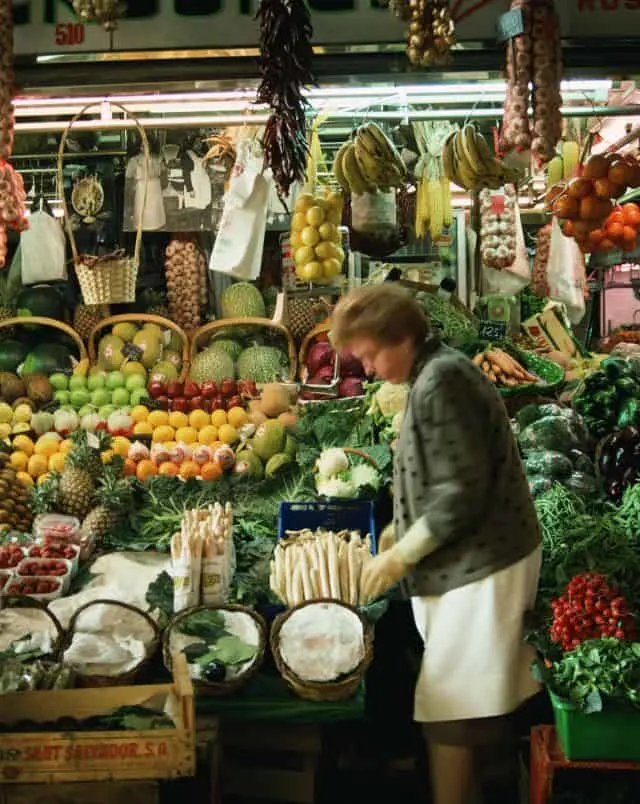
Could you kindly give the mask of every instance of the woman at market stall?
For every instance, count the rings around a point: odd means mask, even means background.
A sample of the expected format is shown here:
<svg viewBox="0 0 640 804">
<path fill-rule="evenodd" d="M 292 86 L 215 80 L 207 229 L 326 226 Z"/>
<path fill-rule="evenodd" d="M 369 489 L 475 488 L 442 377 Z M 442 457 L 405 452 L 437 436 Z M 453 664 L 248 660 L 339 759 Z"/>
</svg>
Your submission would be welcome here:
<svg viewBox="0 0 640 804">
<path fill-rule="evenodd" d="M 495 387 L 463 354 L 441 343 L 420 307 L 403 287 L 389 283 L 355 289 L 338 303 L 333 314 L 331 336 L 337 348 L 347 347 L 361 360 L 369 374 L 393 383 L 411 383 L 411 389 L 394 458 L 394 545 L 378 555 L 365 571 L 363 585 L 367 598 L 379 596 L 401 581 L 410 596 L 415 623 L 426 647 L 415 693 L 414 717 L 424 728 L 429 747 L 434 804 L 469 804 L 475 791 L 474 750 L 500 736 L 506 717 L 539 690 L 530 673 L 532 653 L 523 640 L 523 616 L 535 601 L 541 559 L 540 536 L 535 510 L 504 404 Z"/>
</svg>

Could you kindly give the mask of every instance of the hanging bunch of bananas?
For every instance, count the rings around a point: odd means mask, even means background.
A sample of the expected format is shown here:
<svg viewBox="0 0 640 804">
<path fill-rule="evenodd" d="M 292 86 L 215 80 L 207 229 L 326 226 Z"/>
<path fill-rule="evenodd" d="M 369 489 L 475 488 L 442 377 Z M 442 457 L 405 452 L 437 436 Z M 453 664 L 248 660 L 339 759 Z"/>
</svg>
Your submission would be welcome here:
<svg viewBox="0 0 640 804">
<path fill-rule="evenodd" d="M 120 0 L 72 0 L 72 5 L 74 10 L 83 22 L 101 24 L 106 31 L 114 31 L 117 27 L 117 21 L 124 16 L 127 7 L 125 3 Z"/>
<path fill-rule="evenodd" d="M 516 183 L 521 177 L 520 171 L 507 166 L 493 155 L 484 137 L 471 125 L 465 125 L 462 129 L 450 135 L 444 144 L 442 155 L 445 174 L 458 186 L 469 191 L 478 191 L 485 188 L 498 189 L 507 183 Z"/>
<path fill-rule="evenodd" d="M 383 192 L 402 185 L 406 179 L 406 168 L 397 148 L 377 124 L 370 122 L 358 128 L 353 139 L 345 142 L 337 152 L 333 165 L 333 172 L 337 181 L 345 191 L 357 195 L 366 193 L 375 194 L 378 190 Z"/>
<path fill-rule="evenodd" d="M 580 159 L 580 148 L 578 143 L 573 140 L 563 140 L 560 144 L 559 153 L 548 162 L 547 167 L 547 187 L 548 189 L 563 181 L 568 181 L 576 175 Z"/>
<path fill-rule="evenodd" d="M 439 237 L 445 227 L 451 224 L 453 215 L 449 180 L 444 173 L 442 156 L 443 144 L 456 129 L 454 125 L 446 121 L 422 121 L 411 124 L 420 157 L 414 169 L 417 186 L 415 210 L 415 234 L 417 239 L 422 239 L 428 231 L 432 241 Z"/>
</svg>

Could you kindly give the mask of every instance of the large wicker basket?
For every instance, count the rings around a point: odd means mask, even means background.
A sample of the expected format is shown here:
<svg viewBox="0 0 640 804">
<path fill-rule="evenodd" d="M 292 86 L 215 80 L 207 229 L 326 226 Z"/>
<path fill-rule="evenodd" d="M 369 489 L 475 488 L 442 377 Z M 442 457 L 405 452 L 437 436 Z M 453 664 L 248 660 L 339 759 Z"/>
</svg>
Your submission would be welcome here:
<svg viewBox="0 0 640 804">
<path fill-rule="evenodd" d="M 297 354 L 294 340 L 288 329 L 283 325 L 268 318 L 250 317 L 248 318 L 227 318 L 211 322 L 199 328 L 192 334 L 190 363 L 192 363 L 204 342 L 211 338 L 214 333 L 228 328 L 240 326 L 244 328 L 253 327 L 257 329 L 270 329 L 280 334 L 286 339 L 289 365 L 289 382 L 295 382 L 297 367 Z"/>
<path fill-rule="evenodd" d="M 2 608 L 20 608 L 33 609 L 41 612 L 45 614 L 54 626 L 55 634 L 55 638 L 50 655 L 52 659 L 57 656 L 64 642 L 65 636 L 64 630 L 59 620 L 47 606 L 45 603 L 33 597 L 17 595 L 4 595 L 2 598 Z"/>
<path fill-rule="evenodd" d="M 87 675 L 75 670 L 77 686 L 87 688 L 99 688 L 134 684 L 138 678 L 154 657 L 160 643 L 160 633 L 156 622 L 144 611 L 130 604 L 121 601 L 110 599 L 96 599 L 79 607 L 71 618 L 59 652 L 60 661 L 63 660 L 64 652 L 68 649 L 72 642 L 79 616 L 90 608 L 100 605 L 119 607 L 136 614 L 149 625 L 153 633 L 153 637 L 147 648 L 145 657 L 134 667 L 119 675 Z"/>
<path fill-rule="evenodd" d="M 90 305 L 134 302 L 138 269 L 142 242 L 143 221 L 149 182 L 150 152 L 146 133 L 136 118 L 123 105 L 109 101 L 110 105 L 116 107 L 126 114 L 135 124 L 141 139 L 145 162 L 145 178 L 143 200 L 138 218 L 133 257 L 128 256 L 122 251 L 99 257 L 79 254 L 65 196 L 64 187 L 63 159 L 67 140 L 74 124 L 91 108 L 100 108 L 100 104 L 93 103 L 86 106 L 74 116 L 61 136 L 58 153 L 58 185 L 64 212 L 65 227 L 69 240 L 74 264 L 84 303 Z"/>
<path fill-rule="evenodd" d="M 132 313 L 105 318 L 97 324 L 89 335 L 88 344 L 88 355 L 92 363 L 97 362 L 99 336 L 106 330 L 120 323 L 131 323 L 139 325 L 147 323 L 154 323 L 163 329 L 168 329 L 174 332 L 179 336 L 181 343 L 182 368 L 180 374 L 180 379 L 183 380 L 187 375 L 188 371 L 190 354 L 189 339 L 186 333 L 175 323 L 170 319 L 155 315 L 147 314 L 136 314 Z"/>
<path fill-rule="evenodd" d="M 83 341 L 81 337 L 72 327 L 65 323 L 52 318 L 32 316 L 22 316 L 0 320 L 0 330 L 23 326 L 38 326 L 49 327 L 57 330 L 63 333 L 73 340 L 78 349 L 78 360 L 82 360 L 87 358 L 88 354 Z"/>
<path fill-rule="evenodd" d="M 300 698 L 315 702 L 335 702 L 345 700 L 355 695 L 373 658 L 374 628 L 358 609 L 343 602 L 331 599 L 320 599 L 313 601 L 306 601 L 278 615 L 273 622 L 270 638 L 271 651 L 277 668 L 280 674 L 289 686 Z M 329 603 L 347 608 L 358 616 L 363 626 L 363 633 L 365 654 L 361 663 L 349 674 L 335 681 L 327 682 L 306 681 L 297 676 L 282 659 L 279 646 L 279 637 L 281 629 L 292 613 L 311 605 L 316 605 L 320 603 Z"/>
<path fill-rule="evenodd" d="M 228 681 L 220 682 L 214 682 L 198 679 L 192 680 L 194 686 L 199 694 L 211 697 L 219 697 L 233 694 L 243 687 L 255 676 L 263 662 L 267 640 L 267 625 L 263 618 L 253 610 L 240 605 L 232 604 L 221 604 L 219 605 L 206 605 L 189 608 L 179 613 L 173 618 L 164 631 L 162 641 L 163 658 L 166 668 L 172 672 L 173 655 L 170 649 L 170 640 L 173 630 L 182 622 L 189 617 L 197 613 L 206 611 L 211 612 L 222 611 L 241 612 L 251 617 L 257 625 L 259 632 L 259 642 L 255 657 L 249 667 L 239 676 Z"/>
</svg>

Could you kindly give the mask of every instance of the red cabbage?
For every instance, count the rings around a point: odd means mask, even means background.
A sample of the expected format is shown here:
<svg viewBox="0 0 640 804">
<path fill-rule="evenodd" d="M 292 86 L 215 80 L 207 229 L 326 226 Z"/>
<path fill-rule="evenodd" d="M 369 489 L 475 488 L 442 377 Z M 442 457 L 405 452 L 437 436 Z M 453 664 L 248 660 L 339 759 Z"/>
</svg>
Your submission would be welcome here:
<svg viewBox="0 0 640 804">
<path fill-rule="evenodd" d="M 326 342 L 318 342 L 313 345 L 309 351 L 306 361 L 306 365 L 309 375 L 315 375 L 322 367 L 330 367 L 333 371 L 334 352 L 330 344 Z"/>
<path fill-rule="evenodd" d="M 310 373 L 310 377 L 307 381 L 307 385 L 329 385 L 333 382 L 334 376 L 334 368 L 329 365 L 324 365 L 318 369 L 314 374 Z"/>
<path fill-rule="evenodd" d="M 364 391 L 362 380 L 355 377 L 345 377 L 341 382 L 339 386 L 339 397 L 354 397 L 363 395 Z"/>
<path fill-rule="evenodd" d="M 365 376 L 364 368 L 361 362 L 348 350 L 343 350 L 340 354 L 340 373 L 342 378 L 351 377 L 356 377 L 361 378 Z"/>
</svg>

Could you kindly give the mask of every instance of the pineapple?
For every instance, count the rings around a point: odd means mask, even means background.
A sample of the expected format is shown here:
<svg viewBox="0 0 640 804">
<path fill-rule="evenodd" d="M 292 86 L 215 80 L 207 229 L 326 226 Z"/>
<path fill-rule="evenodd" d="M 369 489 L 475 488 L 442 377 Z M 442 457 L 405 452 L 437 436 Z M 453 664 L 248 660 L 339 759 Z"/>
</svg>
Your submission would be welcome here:
<svg viewBox="0 0 640 804">
<path fill-rule="evenodd" d="M 298 298 L 294 296 L 287 299 L 288 309 L 288 328 L 297 344 L 300 345 L 308 333 L 317 326 L 323 318 L 326 318 L 326 307 L 316 299 L 308 298 Z"/>
<path fill-rule="evenodd" d="M 90 334 L 93 330 L 102 320 L 110 315 L 110 309 L 108 305 L 89 305 L 79 304 L 75 307 L 73 319 L 73 327 L 83 340 L 84 342 L 88 342 Z"/>
<path fill-rule="evenodd" d="M 82 530 L 84 537 L 101 544 L 109 533 L 126 513 L 132 500 L 132 487 L 128 480 L 120 476 L 119 467 L 111 465 L 100 482 L 100 487 L 95 495 L 96 506 L 92 508 L 82 522 Z"/>
<path fill-rule="evenodd" d="M 94 478 L 96 469 L 95 454 L 100 458 L 100 452 L 89 446 L 86 431 L 78 430 L 72 436 L 74 445 L 67 456 L 66 462 L 61 475 L 58 489 L 59 493 L 60 509 L 62 513 L 79 518 L 81 522 L 90 510 L 95 489 L 95 482 Z"/>
</svg>

